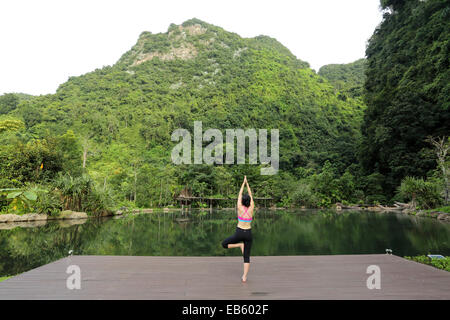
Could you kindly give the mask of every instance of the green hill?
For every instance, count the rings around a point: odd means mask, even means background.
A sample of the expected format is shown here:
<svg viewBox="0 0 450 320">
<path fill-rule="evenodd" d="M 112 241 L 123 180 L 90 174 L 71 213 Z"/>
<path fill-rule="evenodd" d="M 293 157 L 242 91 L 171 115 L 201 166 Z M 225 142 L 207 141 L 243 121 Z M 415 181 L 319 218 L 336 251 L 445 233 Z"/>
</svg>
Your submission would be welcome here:
<svg viewBox="0 0 450 320">
<path fill-rule="evenodd" d="M 364 106 L 360 100 L 351 98 L 342 99 L 331 83 L 310 69 L 308 63 L 300 60 L 275 39 L 265 36 L 245 38 L 197 19 L 191 19 L 180 25 L 171 25 L 166 33 L 154 34 L 143 31 L 133 47 L 121 57 L 117 63 L 77 77 L 72 77 L 58 88 L 56 94 L 41 96 L 22 101 L 12 110 L 6 110 L 7 116 L 24 120 L 26 134 L 21 139 L 9 137 L 10 148 L 2 150 L 4 159 L 10 159 L 18 149 L 14 144 L 43 139 L 50 142 L 55 136 L 60 150 L 50 159 L 63 159 L 53 169 L 45 164 L 45 157 L 31 158 L 30 168 L 35 168 L 43 161 L 43 170 L 53 170 L 48 176 L 42 174 L 39 179 L 50 179 L 59 170 L 79 175 L 84 160 L 87 171 L 101 188 L 108 189 L 117 203 L 126 199 L 134 200 L 141 206 L 171 203 L 173 196 L 185 186 L 189 186 L 193 194 L 234 194 L 240 179 L 245 173 L 253 184 L 257 196 L 274 196 L 278 201 L 286 196 L 285 191 L 308 172 L 319 172 L 326 161 L 330 160 L 337 172 L 343 173 L 348 166 L 356 162 L 356 149 Z M 212 128 L 224 129 L 233 128 L 280 129 L 280 173 L 275 176 L 260 176 L 258 166 L 240 165 L 208 166 L 204 165 L 176 166 L 171 163 L 170 153 L 174 144 L 169 138 L 176 128 L 188 128 L 192 133 L 194 120 L 203 121 L 203 129 Z M 18 175 L 13 166 L 0 165 L 0 180 L 11 185 L 20 185 L 33 178 Z"/>
<path fill-rule="evenodd" d="M 362 91 L 366 78 L 365 74 L 366 66 L 366 59 L 360 59 L 359 60 L 346 64 L 331 64 L 320 67 L 318 74 L 330 81 L 337 90 L 348 93 L 352 97 L 362 97 Z"/>
</svg>

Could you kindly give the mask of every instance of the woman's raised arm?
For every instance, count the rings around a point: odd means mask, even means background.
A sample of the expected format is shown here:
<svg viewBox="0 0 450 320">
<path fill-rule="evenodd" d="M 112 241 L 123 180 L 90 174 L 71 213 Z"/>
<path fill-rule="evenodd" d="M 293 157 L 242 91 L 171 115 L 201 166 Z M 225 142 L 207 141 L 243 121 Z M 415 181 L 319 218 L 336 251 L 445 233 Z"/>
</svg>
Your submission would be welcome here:
<svg viewBox="0 0 450 320">
<path fill-rule="evenodd" d="M 238 197 L 237 204 L 237 208 L 240 208 L 242 203 L 242 195 L 244 188 L 246 180 L 244 177 L 244 180 L 240 189 L 240 191 Z"/>
<path fill-rule="evenodd" d="M 250 197 L 251 201 L 250 206 L 252 209 L 254 206 L 254 201 L 252 195 L 252 193 L 247 180 L 245 176 L 245 182 L 247 187 L 248 193 Z"/>
</svg>

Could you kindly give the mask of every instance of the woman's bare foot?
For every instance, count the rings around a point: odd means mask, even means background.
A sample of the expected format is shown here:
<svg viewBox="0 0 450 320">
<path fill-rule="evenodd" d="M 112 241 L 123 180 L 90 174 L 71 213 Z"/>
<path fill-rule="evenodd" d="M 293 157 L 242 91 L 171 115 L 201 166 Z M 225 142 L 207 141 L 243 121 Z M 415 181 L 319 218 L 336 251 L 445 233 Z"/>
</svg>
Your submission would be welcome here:
<svg viewBox="0 0 450 320">
<path fill-rule="evenodd" d="M 247 282 L 247 278 L 245 276 L 245 279 L 243 275 L 241 279 L 243 283 L 246 283 Z"/>
<path fill-rule="evenodd" d="M 240 243 L 240 248 L 242 252 L 243 255 L 244 252 L 244 243 Z"/>
</svg>

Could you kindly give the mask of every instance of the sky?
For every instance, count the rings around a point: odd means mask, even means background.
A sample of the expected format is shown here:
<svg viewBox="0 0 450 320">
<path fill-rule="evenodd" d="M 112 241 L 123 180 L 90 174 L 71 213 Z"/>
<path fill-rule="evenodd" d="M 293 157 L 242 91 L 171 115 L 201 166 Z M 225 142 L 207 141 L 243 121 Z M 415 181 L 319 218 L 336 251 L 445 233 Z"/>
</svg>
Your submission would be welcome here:
<svg viewBox="0 0 450 320">
<path fill-rule="evenodd" d="M 308 62 L 317 72 L 322 65 L 334 63 L 350 63 L 364 56 L 367 41 L 382 18 L 378 0 L 242 0 L 183 0 L 179 1 L 171 0 L 128 0 L 124 1 L 108 0 L 0 0 L 0 93 L 19 92 L 36 95 L 52 93 L 71 76 L 77 76 L 114 63 L 135 44 L 141 31 L 149 31 L 155 33 L 166 32 L 171 23 L 179 24 L 194 17 L 245 37 L 265 35 L 275 38 L 289 49 L 298 58 Z"/>
</svg>

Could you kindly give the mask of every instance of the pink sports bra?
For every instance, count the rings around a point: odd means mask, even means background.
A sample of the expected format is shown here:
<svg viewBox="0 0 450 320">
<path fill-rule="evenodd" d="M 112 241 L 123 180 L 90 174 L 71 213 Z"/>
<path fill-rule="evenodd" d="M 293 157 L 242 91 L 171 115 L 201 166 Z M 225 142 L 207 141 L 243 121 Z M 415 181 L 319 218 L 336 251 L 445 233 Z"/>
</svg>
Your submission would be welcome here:
<svg viewBox="0 0 450 320">
<path fill-rule="evenodd" d="M 238 212 L 238 220 L 242 222 L 250 222 L 252 221 L 252 217 L 248 215 L 247 210 L 248 212 L 248 207 L 245 207 L 244 205 L 244 212 L 240 217 Z"/>
</svg>

